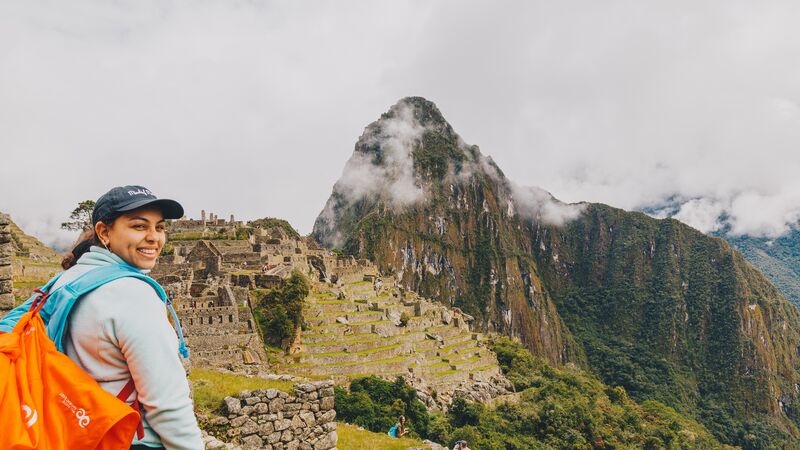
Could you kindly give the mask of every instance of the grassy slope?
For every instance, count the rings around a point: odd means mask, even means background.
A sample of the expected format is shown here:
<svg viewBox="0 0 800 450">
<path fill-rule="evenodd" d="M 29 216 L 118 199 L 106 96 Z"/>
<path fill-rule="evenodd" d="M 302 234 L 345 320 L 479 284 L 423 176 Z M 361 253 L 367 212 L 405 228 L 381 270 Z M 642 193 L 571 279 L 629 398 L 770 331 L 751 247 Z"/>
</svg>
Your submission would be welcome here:
<svg viewBox="0 0 800 450">
<path fill-rule="evenodd" d="M 429 448 L 417 440 L 406 438 L 393 438 L 384 433 L 379 433 L 368 431 L 356 426 L 341 422 L 337 424 L 337 432 L 339 439 L 338 444 L 338 448 L 342 450 L 378 449 L 385 450 L 406 450 L 411 447 L 418 448 Z"/>
<path fill-rule="evenodd" d="M 254 378 L 206 369 L 193 369 L 189 375 L 194 391 L 195 406 L 198 411 L 204 413 L 211 413 L 221 406 L 222 401 L 225 397 L 235 395 L 244 390 L 267 389 L 273 388 L 292 393 L 293 383 L 286 381 L 276 381 Z"/>
</svg>

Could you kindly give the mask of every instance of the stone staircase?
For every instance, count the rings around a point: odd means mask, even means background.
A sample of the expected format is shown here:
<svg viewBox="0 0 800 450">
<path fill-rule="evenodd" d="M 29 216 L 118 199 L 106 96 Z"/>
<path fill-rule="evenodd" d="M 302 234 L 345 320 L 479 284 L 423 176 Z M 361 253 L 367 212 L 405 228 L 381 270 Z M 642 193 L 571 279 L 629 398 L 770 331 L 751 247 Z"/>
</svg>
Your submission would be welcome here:
<svg viewBox="0 0 800 450">
<path fill-rule="evenodd" d="M 300 351 L 286 357 L 283 371 L 300 376 L 325 378 L 332 377 L 342 382 L 359 376 L 377 375 L 389 378 L 404 376 L 414 384 L 421 384 L 438 393 L 452 393 L 454 389 L 482 381 L 495 383 L 502 376 L 495 356 L 486 346 L 484 335 L 469 331 L 468 316 L 412 294 L 401 294 L 397 289 L 366 281 L 336 286 L 321 284 L 316 286 L 304 303 L 304 319 L 308 327 L 301 335 Z M 404 314 L 408 322 L 403 326 L 400 319 Z"/>
</svg>

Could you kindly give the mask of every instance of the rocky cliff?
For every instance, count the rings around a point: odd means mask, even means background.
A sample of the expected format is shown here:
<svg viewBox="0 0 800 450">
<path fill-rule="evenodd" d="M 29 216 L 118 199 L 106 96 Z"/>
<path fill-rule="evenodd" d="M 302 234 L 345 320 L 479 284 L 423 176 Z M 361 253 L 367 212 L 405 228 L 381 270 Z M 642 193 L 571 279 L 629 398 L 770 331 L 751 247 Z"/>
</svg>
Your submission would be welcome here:
<svg viewBox="0 0 800 450">
<path fill-rule="evenodd" d="M 395 273 L 405 287 L 459 308 L 474 316 L 479 327 L 520 337 L 532 352 L 558 364 L 573 361 L 596 372 L 606 383 L 623 386 L 637 399 L 658 399 L 700 419 L 723 441 L 743 445 L 754 436 L 765 436 L 771 442 L 788 442 L 799 436 L 798 355 L 800 348 L 800 315 L 770 283 L 723 240 L 707 236 L 673 219 L 660 220 L 598 204 L 563 204 L 541 189 L 521 187 L 507 179 L 499 168 L 475 146 L 464 143 L 431 102 L 421 98 L 405 98 L 364 130 L 312 233 L 322 244 L 374 259 L 383 272 Z"/>
</svg>

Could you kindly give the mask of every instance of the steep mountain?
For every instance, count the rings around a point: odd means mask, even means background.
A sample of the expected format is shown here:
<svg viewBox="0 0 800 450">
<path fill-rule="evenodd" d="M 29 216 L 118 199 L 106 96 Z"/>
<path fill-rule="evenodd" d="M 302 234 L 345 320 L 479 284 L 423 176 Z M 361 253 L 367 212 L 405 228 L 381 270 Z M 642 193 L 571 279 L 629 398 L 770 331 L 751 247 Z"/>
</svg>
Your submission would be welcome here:
<svg viewBox="0 0 800 450">
<path fill-rule="evenodd" d="M 726 233 L 719 234 L 735 248 L 741 252 L 748 261 L 764 273 L 777 288 L 796 306 L 800 307 L 800 230 L 796 227 L 786 234 L 777 238 L 756 237 L 744 235 L 737 236 Z"/>
<path fill-rule="evenodd" d="M 800 308 L 800 222 L 789 228 L 789 232 L 776 238 L 759 236 L 741 235 L 732 233 L 731 226 L 727 221 L 728 217 L 723 213 L 716 219 L 723 226 L 709 234 L 725 239 L 774 284 L 788 300 Z M 687 201 L 676 196 L 666 202 L 652 206 L 644 207 L 642 211 L 655 217 L 672 217 L 679 213 L 682 207 Z M 691 199 L 689 201 L 696 201 L 699 199 Z"/>
<path fill-rule="evenodd" d="M 800 347 L 800 314 L 771 283 L 724 240 L 709 237 L 673 219 L 656 220 L 642 213 L 628 212 L 599 204 L 563 204 L 541 189 L 521 187 L 508 180 L 493 161 L 457 135 L 432 102 L 416 97 L 403 99 L 366 128 L 314 227 L 313 236 L 325 245 L 373 259 L 385 273 L 394 273 L 406 288 L 456 307 L 475 317 L 478 327 L 520 337 L 530 351 L 557 365 L 573 362 L 596 372 L 606 384 L 623 386 L 636 400 L 657 399 L 697 418 L 722 441 L 753 449 L 752 442 L 798 442 L 800 417 L 798 364 Z"/>
</svg>

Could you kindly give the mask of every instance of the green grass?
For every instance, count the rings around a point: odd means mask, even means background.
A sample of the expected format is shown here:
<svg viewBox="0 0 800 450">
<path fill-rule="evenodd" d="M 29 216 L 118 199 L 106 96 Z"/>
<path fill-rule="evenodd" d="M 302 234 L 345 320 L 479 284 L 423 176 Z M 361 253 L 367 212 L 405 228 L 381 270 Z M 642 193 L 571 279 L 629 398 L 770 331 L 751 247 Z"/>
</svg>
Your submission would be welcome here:
<svg viewBox="0 0 800 450">
<path fill-rule="evenodd" d="M 390 358 L 377 360 L 367 361 L 346 362 L 329 364 L 323 365 L 307 363 L 303 363 L 287 365 L 286 368 L 290 369 L 295 368 L 299 368 L 316 366 L 321 367 L 339 367 L 361 365 L 375 365 L 386 364 L 405 361 L 408 357 L 407 355 Z"/>
<path fill-rule="evenodd" d="M 420 448 L 431 448 L 424 445 L 421 441 L 408 438 L 394 438 L 385 433 L 379 433 L 371 432 L 343 422 L 337 422 L 338 448 L 343 450 L 360 449 L 401 450 L 406 450 L 411 447 Z"/>
<path fill-rule="evenodd" d="M 341 304 L 345 304 L 349 302 L 345 300 L 319 300 L 312 302 L 308 302 L 317 305 L 324 305 Z"/>
<path fill-rule="evenodd" d="M 351 335 L 354 336 L 372 336 L 371 338 L 357 337 L 354 339 L 347 339 L 335 340 L 321 341 L 314 343 L 303 344 L 307 347 L 312 347 L 329 345 L 346 344 L 350 345 L 355 344 L 371 342 L 387 340 L 387 338 L 381 337 L 371 333 L 363 335 Z"/>
<path fill-rule="evenodd" d="M 47 280 L 41 281 L 43 280 L 40 280 L 36 281 L 14 281 L 12 285 L 16 288 L 35 287 L 39 287 L 45 284 L 46 284 Z"/>
<path fill-rule="evenodd" d="M 194 396 L 196 408 L 207 413 L 214 411 L 219 408 L 223 399 L 227 396 L 231 396 L 245 390 L 266 389 L 273 388 L 292 393 L 294 383 L 286 381 L 275 381 L 230 374 L 208 369 L 193 369 L 189 375 L 189 379 L 194 389 Z"/>
<path fill-rule="evenodd" d="M 353 352 L 349 352 L 341 351 L 325 353 L 313 354 L 306 354 L 294 355 L 297 356 L 302 356 L 325 357 L 347 355 L 355 355 L 362 356 L 367 355 L 381 351 L 396 348 L 400 346 L 400 344 L 393 344 L 391 345 L 383 346 L 365 350 Z"/>
</svg>

